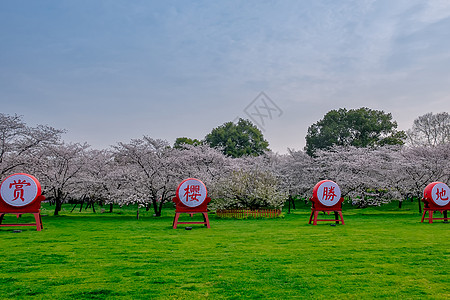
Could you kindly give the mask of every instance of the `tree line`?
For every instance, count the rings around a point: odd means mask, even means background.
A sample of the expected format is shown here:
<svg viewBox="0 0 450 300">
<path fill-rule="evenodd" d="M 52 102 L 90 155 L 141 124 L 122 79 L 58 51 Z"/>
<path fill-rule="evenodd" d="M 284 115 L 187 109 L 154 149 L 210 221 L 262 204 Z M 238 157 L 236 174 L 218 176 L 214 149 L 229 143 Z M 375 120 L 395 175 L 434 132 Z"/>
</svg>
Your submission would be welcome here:
<svg viewBox="0 0 450 300">
<path fill-rule="evenodd" d="M 55 216 L 61 209 L 62 202 L 83 201 L 123 205 L 135 204 L 153 210 L 156 216 L 160 216 L 163 205 L 174 197 L 177 185 L 184 179 L 191 177 L 199 178 L 205 183 L 212 199 L 210 209 L 239 208 L 281 208 L 289 196 L 303 198 L 309 197 L 313 187 L 321 179 L 329 179 L 338 183 L 345 197 L 354 205 L 361 207 L 386 203 L 395 199 L 402 201 L 410 197 L 419 197 L 427 184 L 433 181 L 449 182 L 450 146 L 448 142 L 449 116 L 445 113 L 424 115 L 416 119 L 412 128 L 405 133 L 391 132 L 397 141 L 390 143 L 359 142 L 318 144 L 312 154 L 306 150 L 289 150 L 287 154 L 272 153 L 260 132 L 249 120 L 241 120 L 236 124 L 229 122 L 213 130 L 208 136 L 224 136 L 214 146 L 206 140 L 184 143 L 178 141 L 172 146 L 167 141 L 146 136 L 117 144 L 107 149 L 94 149 L 83 143 L 65 143 L 61 137 L 64 131 L 47 126 L 28 127 L 20 116 L 0 114 L 0 172 L 2 179 L 15 172 L 26 172 L 35 175 L 41 183 L 44 195 L 55 204 Z M 389 139 L 389 132 L 384 132 L 379 135 L 367 133 L 359 134 L 352 128 L 349 135 L 341 128 L 339 132 L 354 138 L 361 137 L 367 141 Z M 328 132 L 322 123 L 315 132 Z M 366 124 L 364 128 L 380 128 Z M 340 111 L 341 117 L 347 111 Z M 258 151 L 251 152 L 252 147 Z M 371 110 L 363 109 L 363 113 Z"/>
</svg>

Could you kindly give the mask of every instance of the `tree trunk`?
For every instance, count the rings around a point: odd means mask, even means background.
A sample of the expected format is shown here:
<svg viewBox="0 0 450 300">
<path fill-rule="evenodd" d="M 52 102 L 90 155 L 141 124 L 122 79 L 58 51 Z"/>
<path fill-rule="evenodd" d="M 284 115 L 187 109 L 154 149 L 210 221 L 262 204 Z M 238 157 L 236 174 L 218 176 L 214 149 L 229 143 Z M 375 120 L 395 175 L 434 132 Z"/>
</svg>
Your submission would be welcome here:
<svg viewBox="0 0 450 300">
<path fill-rule="evenodd" d="M 64 199 L 63 197 L 63 193 L 61 189 L 57 189 L 54 193 L 55 197 L 55 209 L 54 214 L 55 216 L 59 215 L 60 210 L 61 212 L 62 207 L 62 203 Z"/>
<path fill-rule="evenodd" d="M 55 209 L 54 214 L 55 216 L 59 215 L 59 211 L 61 211 L 62 203 L 62 202 L 60 198 L 60 197 L 56 198 L 55 199 Z"/>
<path fill-rule="evenodd" d="M 417 198 L 418 199 L 419 211 L 420 215 L 422 213 L 421 200 L 420 195 L 418 195 Z"/>
<path fill-rule="evenodd" d="M 339 224 L 340 219 L 339 215 L 337 211 L 334 211 L 335 221 L 336 219 L 335 224 Z"/>
<path fill-rule="evenodd" d="M 159 209 L 157 203 L 156 199 L 153 199 L 152 202 L 153 207 L 155 215 L 155 216 L 161 216 L 160 215 L 160 211 L 159 214 L 159 215 L 158 214 Z"/>
<path fill-rule="evenodd" d="M 112 213 L 113 211 L 113 203 L 111 203 L 110 206 L 109 212 Z"/>
<path fill-rule="evenodd" d="M 156 217 L 160 217 L 162 213 L 162 209 L 164 201 L 161 199 L 161 201 L 159 205 L 158 210 L 155 215 Z"/>
<path fill-rule="evenodd" d="M 288 214 L 290 214 L 291 206 L 291 195 L 289 195 L 288 202 Z"/>
</svg>

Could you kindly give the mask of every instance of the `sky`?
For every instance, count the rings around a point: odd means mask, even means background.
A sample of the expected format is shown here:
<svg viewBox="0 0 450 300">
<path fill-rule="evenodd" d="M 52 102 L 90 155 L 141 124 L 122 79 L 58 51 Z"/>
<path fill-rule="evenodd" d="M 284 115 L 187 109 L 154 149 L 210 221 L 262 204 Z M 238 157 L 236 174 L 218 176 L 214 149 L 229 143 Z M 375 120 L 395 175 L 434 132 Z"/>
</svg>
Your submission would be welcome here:
<svg viewBox="0 0 450 300">
<path fill-rule="evenodd" d="M 391 113 L 400 130 L 410 129 L 415 118 L 429 112 L 450 112 L 450 0 L 391 0 L 383 1 L 361 0 L 349 1 L 327 0 L 267 1 L 263 0 L 231 1 L 71 0 L 0 0 L 0 113 L 19 114 L 30 127 L 40 124 L 67 130 L 62 139 L 68 142 L 86 142 L 94 148 L 101 149 L 147 135 L 173 143 L 177 137 L 202 139 L 214 128 L 239 118 L 249 119 L 260 128 L 273 152 L 286 153 L 288 149 L 303 150 L 308 127 L 321 119 L 328 111 L 341 108 L 352 109 L 366 107 Z"/>
</svg>

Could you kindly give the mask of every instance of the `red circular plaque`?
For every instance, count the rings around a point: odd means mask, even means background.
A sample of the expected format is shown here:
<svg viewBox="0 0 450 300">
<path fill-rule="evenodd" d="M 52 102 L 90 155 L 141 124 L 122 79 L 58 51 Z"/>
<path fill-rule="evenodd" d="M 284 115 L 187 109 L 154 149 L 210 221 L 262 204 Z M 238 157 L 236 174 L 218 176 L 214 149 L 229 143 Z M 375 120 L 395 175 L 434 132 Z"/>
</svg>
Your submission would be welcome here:
<svg viewBox="0 0 450 300">
<path fill-rule="evenodd" d="M 205 200 L 207 196 L 207 191 L 206 187 L 203 182 L 197 179 L 193 178 L 188 178 L 180 183 L 176 191 L 176 195 L 185 206 L 190 207 L 196 207 L 202 204 Z"/>
<path fill-rule="evenodd" d="M 336 205 L 339 201 L 341 197 L 341 192 L 339 186 L 334 182 L 330 180 L 323 180 L 316 184 L 313 190 L 313 197 L 314 197 L 319 200 L 319 202 L 323 205 L 328 206 L 332 206 Z"/>
<path fill-rule="evenodd" d="M 15 207 L 22 207 L 31 204 L 41 193 L 41 187 L 39 182 L 36 178 L 31 175 L 23 173 L 18 173 L 9 176 L 3 181 L 0 187 L 0 193 L 1 197 L 6 204 Z"/>
<path fill-rule="evenodd" d="M 434 202 L 436 205 L 441 206 L 446 206 L 450 201 L 450 190 L 448 186 L 444 183 L 440 182 L 434 182 L 427 185 L 427 186 L 424 190 L 424 198 L 428 199 Z"/>
</svg>

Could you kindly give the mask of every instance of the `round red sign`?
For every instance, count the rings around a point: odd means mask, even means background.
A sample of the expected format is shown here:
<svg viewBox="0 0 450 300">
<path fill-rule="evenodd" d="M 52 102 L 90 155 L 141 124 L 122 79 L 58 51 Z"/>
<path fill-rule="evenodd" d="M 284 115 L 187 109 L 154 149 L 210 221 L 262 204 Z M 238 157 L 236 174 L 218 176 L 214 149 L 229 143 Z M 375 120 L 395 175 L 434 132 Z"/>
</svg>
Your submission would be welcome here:
<svg viewBox="0 0 450 300">
<path fill-rule="evenodd" d="M 445 184 L 441 182 L 434 182 L 432 183 L 431 183 L 425 188 L 424 193 L 424 198 L 427 198 L 433 201 L 436 205 L 441 206 L 446 206 L 450 201 L 450 191 L 449 187 Z"/>
<path fill-rule="evenodd" d="M 203 182 L 197 179 L 193 178 L 188 178 L 180 183 L 176 191 L 176 195 L 185 206 L 190 207 L 197 207 L 203 203 L 207 196 L 207 191 L 206 187 Z"/>
<path fill-rule="evenodd" d="M 315 186 L 313 190 L 313 196 L 317 199 L 318 199 L 321 204 L 327 206 L 332 206 L 338 203 L 341 197 L 341 192 L 339 186 L 334 182 L 330 180 L 323 180 L 318 183 Z"/>
<path fill-rule="evenodd" d="M 5 203 L 11 206 L 18 207 L 22 207 L 27 205 L 33 202 L 41 193 L 41 188 L 40 184 L 36 178 L 31 175 L 23 173 L 18 173 L 8 176 L 2 183 L 0 189 L 0 193 L 1 197 Z"/>
</svg>

